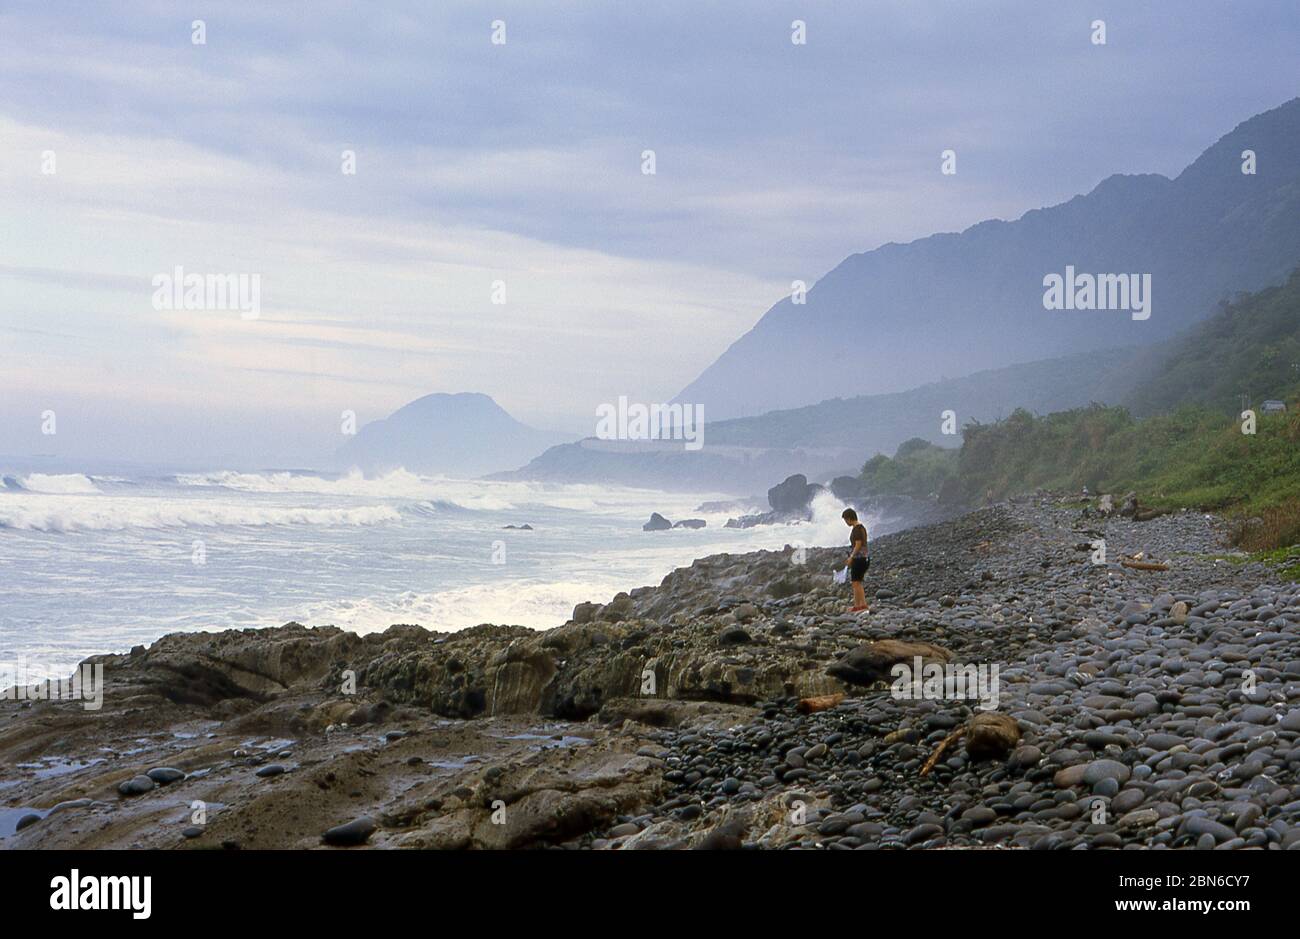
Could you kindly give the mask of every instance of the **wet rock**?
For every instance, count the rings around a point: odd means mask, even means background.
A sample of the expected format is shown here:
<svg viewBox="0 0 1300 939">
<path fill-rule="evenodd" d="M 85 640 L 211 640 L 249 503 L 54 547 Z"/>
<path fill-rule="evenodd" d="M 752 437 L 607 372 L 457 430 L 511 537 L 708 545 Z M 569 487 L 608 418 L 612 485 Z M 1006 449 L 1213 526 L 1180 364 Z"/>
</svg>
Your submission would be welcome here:
<svg viewBox="0 0 1300 939">
<path fill-rule="evenodd" d="M 377 827 L 373 819 L 363 816 L 347 823 L 329 829 L 321 836 L 324 844 L 340 847 L 356 846 L 366 843 Z"/>
<path fill-rule="evenodd" d="M 21 831 L 30 826 L 43 820 L 43 816 L 37 813 L 32 812 L 20 816 L 15 823 L 15 831 Z"/>
<path fill-rule="evenodd" d="M 156 784 L 154 780 L 145 775 L 138 775 L 119 784 L 118 791 L 123 796 L 130 796 L 142 794 L 149 792 L 156 788 Z"/>
</svg>

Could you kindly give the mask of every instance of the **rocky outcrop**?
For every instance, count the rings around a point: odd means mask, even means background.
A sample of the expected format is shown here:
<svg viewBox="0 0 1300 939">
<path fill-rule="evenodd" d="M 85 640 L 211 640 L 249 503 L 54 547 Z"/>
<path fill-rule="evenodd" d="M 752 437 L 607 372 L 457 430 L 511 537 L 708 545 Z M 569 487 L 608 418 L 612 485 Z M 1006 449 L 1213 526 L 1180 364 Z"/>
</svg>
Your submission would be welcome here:
<svg viewBox="0 0 1300 939">
<path fill-rule="evenodd" d="M 657 531 L 672 529 L 672 523 L 666 518 L 659 513 L 654 512 L 648 521 L 643 526 L 643 531 Z"/>
<path fill-rule="evenodd" d="M 804 474 L 795 474 L 790 476 L 781 483 L 768 490 L 768 502 L 774 512 L 782 515 L 797 516 L 806 514 L 815 495 L 825 489 L 821 485 L 809 483 Z"/>
<path fill-rule="evenodd" d="M 210 705 L 233 698 L 261 702 L 294 688 L 319 683 L 336 663 L 361 643 L 360 637 L 334 627 L 308 628 L 297 623 L 271 630 L 244 629 L 212 633 L 169 634 L 147 648 L 138 647 L 125 655 L 96 656 L 87 661 L 104 665 L 105 676 L 117 693 L 127 695 L 157 696 L 178 704 Z"/>
</svg>

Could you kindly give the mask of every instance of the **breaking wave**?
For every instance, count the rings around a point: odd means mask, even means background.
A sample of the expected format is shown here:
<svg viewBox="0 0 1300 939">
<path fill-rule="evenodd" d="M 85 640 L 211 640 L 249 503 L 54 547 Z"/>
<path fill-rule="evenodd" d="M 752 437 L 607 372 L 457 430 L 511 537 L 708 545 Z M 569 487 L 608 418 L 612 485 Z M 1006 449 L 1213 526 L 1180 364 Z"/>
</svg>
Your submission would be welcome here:
<svg viewBox="0 0 1300 939">
<path fill-rule="evenodd" d="M 404 469 L 397 469 L 380 476 L 368 477 L 356 470 L 336 478 L 310 473 L 281 472 L 251 473 L 228 471 L 176 475 L 176 483 L 188 487 L 213 487 L 249 493 L 308 493 L 318 495 L 407 500 L 428 503 L 440 507 L 492 512 L 511 511 L 533 505 L 593 513 L 626 513 L 631 505 L 644 509 L 645 513 L 664 509 L 666 494 L 656 490 L 593 484 L 572 484 L 485 480 L 470 480 L 420 475 Z M 709 498 L 708 493 L 691 499 Z"/>
<path fill-rule="evenodd" d="M 0 528 L 59 533 L 81 531 L 119 531 L 131 529 L 166 529 L 196 527 L 308 525 L 371 525 L 400 520 L 400 514 L 390 506 L 370 506 L 346 508 L 315 508 L 245 505 L 196 500 L 170 500 L 151 498 L 100 496 L 47 496 L 33 495 L 0 497 Z"/>
<path fill-rule="evenodd" d="M 93 494 L 101 492 L 91 478 L 81 474 L 48 474 L 34 473 L 20 478 L 5 477 L 6 488 L 38 493 L 59 494 Z"/>
</svg>

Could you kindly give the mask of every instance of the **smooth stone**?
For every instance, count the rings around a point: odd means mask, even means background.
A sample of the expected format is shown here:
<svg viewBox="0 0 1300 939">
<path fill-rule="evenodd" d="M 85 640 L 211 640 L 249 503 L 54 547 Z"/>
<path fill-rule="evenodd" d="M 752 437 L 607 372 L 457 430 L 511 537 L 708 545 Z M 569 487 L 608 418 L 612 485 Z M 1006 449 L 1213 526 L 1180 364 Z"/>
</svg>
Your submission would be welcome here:
<svg viewBox="0 0 1300 939">
<path fill-rule="evenodd" d="M 152 791 L 156 787 L 156 783 L 152 779 L 145 775 L 139 775 L 121 783 L 117 788 L 119 793 L 126 796 L 137 795 Z"/>
<path fill-rule="evenodd" d="M 23 830 L 31 825 L 43 820 L 42 815 L 35 813 L 27 813 L 19 818 L 15 827 L 15 832 Z"/>
<path fill-rule="evenodd" d="M 1142 804 L 1145 800 L 1145 795 L 1141 790 L 1134 788 L 1126 788 L 1113 797 L 1111 804 L 1113 811 L 1122 814 L 1132 811 Z"/>
<path fill-rule="evenodd" d="M 1186 827 L 1189 832 L 1203 837 L 1207 836 L 1218 842 L 1225 842 L 1231 840 L 1236 834 L 1233 829 L 1221 823 L 1203 816 L 1188 816 L 1186 820 Z"/>
<path fill-rule="evenodd" d="M 1160 820 L 1160 815 L 1157 810 L 1150 808 L 1144 808 L 1131 811 L 1121 816 L 1117 822 L 1118 826 L 1125 829 L 1151 827 Z"/>
<path fill-rule="evenodd" d="M 1055 785 L 1060 788 L 1069 788 L 1083 783 L 1085 774 L 1089 765 L 1081 763 L 1063 768 L 1056 773 L 1053 778 Z"/>
<path fill-rule="evenodd" d="M 1082 779 L 1085 784 L 1094 785 L 1103 780 L 1110 779 L 1120 784 L 1127 782 L 1131 775 L 1131 769 L 1126 765 L 1114 760 L 1101 759 L 1086 764 Z"/>
<path fill-rule="evenodd" d="M 68 810 L 87 807 L 93 804 L 93 800 L 89 798 L 82 798 L 58 803 L 49 811 L 48 815 L 53 815 L 63 811 Z"/>
<path fill-rule="evenodd" d="M 1259 705 L 1252 705 L 1243 709 L 1238 718 L 1244 722 L 1259 725 L 1270 725 L 1276 723 L 1276 715 L 1272 708 Z"/>
<path fill-rule="evenodd" d="M 322 837 L 323 843 L 334 846 L 353 846 L 364 844 L 377 828 L 376 824 L 371 818 L 364 816 L 350 822 L 337 826 L 326 831 Z"/>
</svg>

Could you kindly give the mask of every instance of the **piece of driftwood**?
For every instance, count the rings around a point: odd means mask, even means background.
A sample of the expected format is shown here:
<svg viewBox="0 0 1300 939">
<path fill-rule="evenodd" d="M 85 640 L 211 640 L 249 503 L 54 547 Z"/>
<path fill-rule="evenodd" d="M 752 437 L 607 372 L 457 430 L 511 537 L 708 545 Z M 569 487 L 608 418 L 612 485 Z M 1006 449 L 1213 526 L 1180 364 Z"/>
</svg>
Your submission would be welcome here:
<svg viewBox="0 0 1300 939">
<path fill-rule="evenodd" d="M 1169 565 L 1165 563 L 1137 561 L 1129 560 L 1121 560 L 1121 566 L 1137 570 L 1152 571 L 1169 571 Z"/>
<path fill-rule="evenodd" d="M 844 693 L 834 693 L 827 695 L 815 696 L 801 699 L 796 706 L 798 713 L 809 714 L 830 709 L 841 703 L 846 697 Z"/>
<path fill-rule="evenodd" d="M 923 766 L 920 772 L 920 776 L 927 776 L 950 744 L 961 737 L 966 733 L 967 728 L 963 726 L 947 736 L 939 744 Z"/>
<path fill-rule="evenodd" d="M 929 643 L 882 639 L 864 644 L 846 654 L 843 658 L 828 667 L 825 673 L 849 684 L 869 687 L 877 681 L 892 681 L 893 666 L 901 662 L 914 669 L 916 659 L 920 657 L 923 667 L 932 664 L 942 665 L 953 660 L 954 655 L 950 650 Z"/>
<path fill-rule="evenodd" d="M 1138 510 L 1133 516 L 1135 521 L 1149 521 L 1162 516 L 1169 514 L 1168 510 L 1154 509 Z"/>
</svg>

